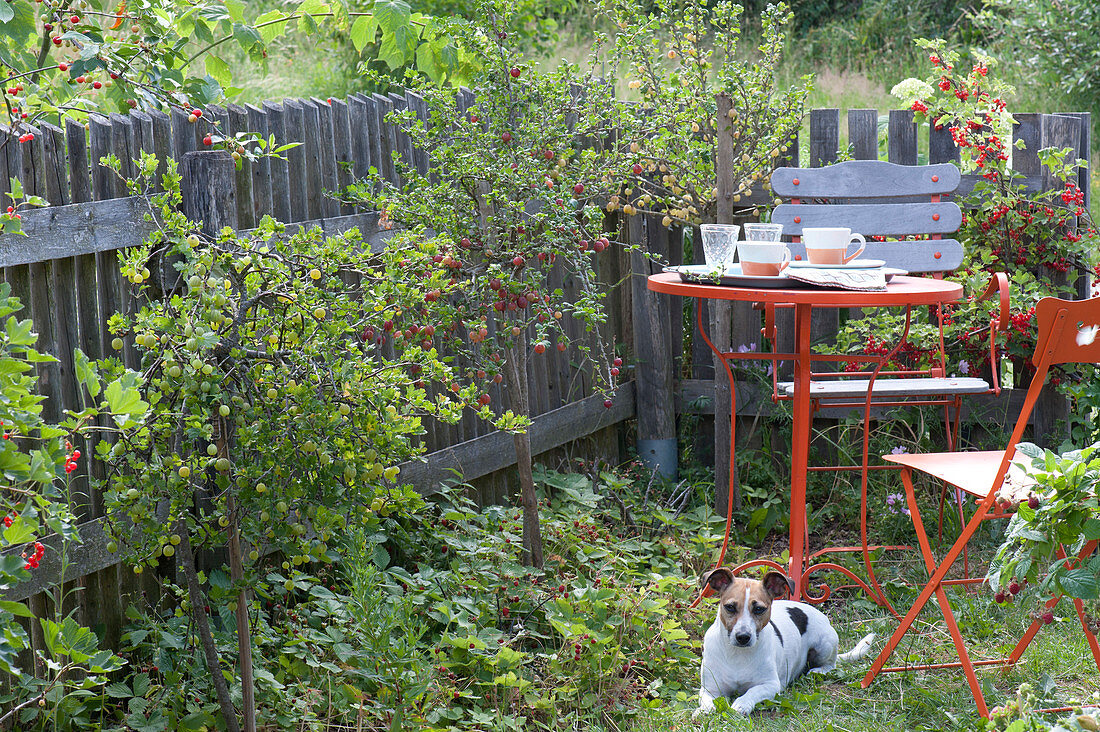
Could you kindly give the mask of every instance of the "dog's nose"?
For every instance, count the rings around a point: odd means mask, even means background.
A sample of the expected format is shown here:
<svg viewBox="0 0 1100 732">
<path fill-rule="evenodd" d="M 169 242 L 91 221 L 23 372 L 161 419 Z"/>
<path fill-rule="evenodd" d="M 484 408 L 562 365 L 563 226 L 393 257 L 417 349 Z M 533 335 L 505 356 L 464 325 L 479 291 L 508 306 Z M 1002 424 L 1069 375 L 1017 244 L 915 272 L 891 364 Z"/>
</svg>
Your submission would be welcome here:
<svg viewBox="0 0 1100 732">
<path fill-rule="evenodd" d="M 748 633 L 737 633 L 735 636 L 735 640 L 739 646 L 746 646 L 750 643 L 751 639 L 751 635 Z"/>
</svg>

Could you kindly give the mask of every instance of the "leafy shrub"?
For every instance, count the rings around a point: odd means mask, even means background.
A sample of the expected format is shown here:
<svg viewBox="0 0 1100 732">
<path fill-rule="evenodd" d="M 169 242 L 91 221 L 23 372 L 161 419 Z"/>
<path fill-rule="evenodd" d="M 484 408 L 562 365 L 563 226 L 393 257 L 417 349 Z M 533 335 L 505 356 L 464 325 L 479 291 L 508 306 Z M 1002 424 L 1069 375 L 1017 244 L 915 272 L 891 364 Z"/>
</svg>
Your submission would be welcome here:
<svg viewBox="0 0 1100 732">
<path fill-rule="evenodd" d="M 253 603 L 250 592 L 269 597 L 273 578 L 289 593 L 299 579 L 297 566 L 334 559 L 332 538 L 358 516 L 387 515 L 419 499 L 399 482 L 399 464 L 424 449 L 416 441 L 424 414 L 454 423 L 465 406 L 491 417 L 470 386 L 461 387 L 454 366 L 441 360 L 432 337 L 450 323 L 436 315 L 433 295 L 450 291 L 453 285 L 438 271 L 412 282 L 403 272 L 404 254 L 392 249 L 374 255 L 356 232 L 325 238 L 317 231 L 289 234 L 269 217 L 248 237 L 227 229 L 213 236 L 200 235 L 180 212 L 179 176 L 170 160 L 163 193 L 152 196 L 152 214 L 159 226 L 143 245 L 126 250 L 121 269 L 138 296 L 158 294 L 148 266 L 166 257 L 180 275 L 164 296 L 144 298 L 146 304 L 134 315 L 113 314 L 109 322 L 117 350 L 131 337 L 143 367 L 140 374 L 124 370 L 119 359 L 107 359 L 83 375 L 92 397 L 122 393 L 117 443 L 100 442 L 98 450 L 108 469 L 104 487 L 109 529 L 136 573 L 174 562 L 186 580 L 186 599 L 211 670 L 220 667 L 208 622 L 209 602 L 222 600 L 246 630 Z M 230 550 L 230 582 L 204 590 L 194 559 L 196 550 L 225 546 Z M 210 675 L 228 725 L 236 712 L 220 673 Z M 278 578 L 258 571 L 259 556 L 277 551 L 285 555 Z M 144 176 L 131 190 L 148 193 L 157 160 L 148 156 L 139 163 Z M 428 395 L 428 384 L 439 386 L 438 395 Z M 511 424 L 505 412 L 496 423 Z"/>
<path fill-rule="evenodd" d="M 1028 443 L 1018 445 L 1018 459 L 1036 482 L 1028 496 L 1017 495 L 1006 486 L 999 501 L 1017 508 L 988 574 L 989 583 L 999 592 L 998 599 L 1008 601 L 1022 592 L 1044 604 L 1053 593 L 1089 601 L 1092 605 L 1095 623 L 1100 630 L 1100 554 L 1079 562 L 1076 557 L 1089 542 L 1100 540 L 1100 506 L 1098 500 L 1100 481 L 1100 443 L 1078 450 L 1057 454 Z M 1060 549 L 1072 560 L 1069 564 L 1058 556 Z"/>
<path fill-rule="evenodd" d="M 61 576 L 47 599 L 52 607 L 39 617 L 23 602 L 0 599 L 0 669 L 8 686 L 0 693 L 0 727 L 14 725 L 20 729 L 65 729 L 88 721 L 83 701 L 107 681 L 107 674 L 123 667 L 125 662 L 108 650 L 100 650 L 95 634 L 75 621 L 72 610 L 64 612 L 68 593 L 63 590 L 69 545 L 81 542 L 70 503 L 76 471 L 83 456 L 70 440 L 86 435 L 99 410 L 91 408 L 70 414 L 60 426 L 49 425 L 41 418 L 44 398 L 36 393 L 35 365 L 55 361 L 54 357 L 36 351 L 37 335 L 30 320 L 16 317 L 23 307 L 8 283 L 0 283 L 0 431 L 0 462 L 6 483 L 0 490 L 0 594 L 30 579 L 44 561 L 49 568 L 59 568 Z M 46 647 L 34 646 L 21 618 L 39 626 Z M 40 540 L 55 534 L 49 549 Z M 46 557 L 46 553 L 60 550 L 60 558 Z M 88 363 L 78 351 L 77 362 Z"/>
<path fill-rule="evenodd" d="M 572 346 L 582 369 L 592 375 L 597 389 L 611 391 L 623 361 L 614 357 L 603 302 L 608 290 L 600 280 L 599 255 L 612 245 L 598 201 L 619 188 L 625 158 L 616 146 L 598 144 L 612 135 L 622 108 L 607 85 L 567 64 L 545 73 L 525 62 L 513 41 L 514 9 L 501 1 L 481 3 L 478 20 L 455 31 L 460 48 L 486 62 L 470 81 L 470 97 L 456 88 L 420 88 L 428 111 L 424 120 L 411 111 L 393 116 L 411 129 L 410 138 L 430 156 L 430 171 L 397 162 L 404 184 L 394 185 L 375 175 L 351 188 L 352 196 L 384 212 L 388 220 L 404 227 L 395 233 L 390 247 L 401 250 L 409 282 L 433 275 L 449 283 L 451 297 L 439 300 L 458 327 L 446 337 L 456 352 L 469 357 L 471 389 L 505 381 L 508 408 L 525 422 L 532 414 L 526 376 L 528 359 L 545 359 L 551 347 L 563 352 Z M 543 554 L 530 465 L 530 445 L 525 433 L 514 436 L 519 469 L 521 501 L 525 511 L 524 546 L 533 565 L 541 566 Z M 553 280 L 557 276 L 572 278 L 571 294 Z M 585 333 L 570 339 L 570 319 Z M 488 406 L 488 392 L 477 397 Z"/>
</svg>

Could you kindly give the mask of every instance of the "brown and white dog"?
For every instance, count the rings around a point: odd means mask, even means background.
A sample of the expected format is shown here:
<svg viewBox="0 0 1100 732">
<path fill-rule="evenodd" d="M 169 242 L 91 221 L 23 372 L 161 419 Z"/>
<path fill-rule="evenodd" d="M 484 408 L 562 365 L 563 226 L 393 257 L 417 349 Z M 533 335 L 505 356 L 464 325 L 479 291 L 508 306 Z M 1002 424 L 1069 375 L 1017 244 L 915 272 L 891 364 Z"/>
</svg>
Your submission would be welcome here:
<svg viewBox="0 0 1100 732">
<path fill-rule="evenodd" d="M 834 669 L 837 661 L 854 662 L 867 655 L 875 636 L 868 634 L 851 651 L 837 656 L 839 637 L 824 614 L 808 604 L 777 599 L 793 590 L 793 582 L 779 572 L 769 572 L 762 581 L 734 577 L 730 569 L 722 567 L 703 574 L 701 584 L 710 586 L 720 601 L 716 619 L 704 636 L 699 704 L 695 717 L 715 710 L 714 700 L 719 697 L 731 698 L 731 708 L 747 716 L 759 702 L 773 698 L 798 677 L 807 672 L 826 673 Z"/>
</svg>

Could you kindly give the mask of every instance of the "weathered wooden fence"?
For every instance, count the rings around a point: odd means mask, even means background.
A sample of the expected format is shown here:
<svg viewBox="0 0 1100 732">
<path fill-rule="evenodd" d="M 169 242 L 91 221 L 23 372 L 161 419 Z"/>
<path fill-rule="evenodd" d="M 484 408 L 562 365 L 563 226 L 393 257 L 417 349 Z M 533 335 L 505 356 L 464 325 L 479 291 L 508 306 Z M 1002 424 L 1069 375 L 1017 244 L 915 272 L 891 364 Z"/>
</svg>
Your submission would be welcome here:
<svg viewBox="0 0 1100 732">
<path fill-rule="evenodd" d="M 409 108 L 426 114 L 423 98 L 412 94 L 355 95 L 345 100 L 288 99 L 278 103 L 209 109 L 195 124 L 180 110 L 91 117 L 85 126 L 69 119 L 64 128 L 40 123 L 31 142 L 18 144 L 12 131 L 0 128 L 0 195 L 8 192 L 10 176 L 20 180 L 26 193 L 45 197 L 50 207 L 23 213 L 24 236 L 0 236 L 0 268 L 39 333 L 39 348 L 59 361 L 38 366 L 39 390 L 46 397 L 44 418 L 57 421 L 65 409 L 79 409 L 81 394 L 73 363 L 74 347 L 93 358 L 115 354 L 106 324 L 112 312 L 133 313 L 145 297 L 159 297 L 160 278 L 142 295 L 119 273 L 118 251 L 140 243 L 154 226 L 143 218 L 149 206 L 144 196 L 129 196 L 122 180 L 98 161 L 111 153 L 121 161 L 123 176 L 133 175 L 133 160 L 145 151 L 158 155 L 163 170 L 169 157 L 182 162 L 184 211 L 194 219 L 203 218 L 200 176 L 190 176 L 186 164 L 216 120 L 223 135 L 246 131 L 304 144 L 288 151 L 285 160 L 266 158 L 234 173 L 231 211 L 219 211 L 219 219 L 243 230 L 253 228 L 266 213 L 293 225 L 318 226 L 331 235 L 357 226 L 375 251 L 385 243 L 374 212 L 358 212 L 326 195 L 376 167 L 389 182 L 400 183 L 400 169 L 393 157 L 427 171 L 427 154 L 413 148 L 408 132 L 385 118 L 392 110 Z M 530 360 L 533 452 L 545 455 L 572 445 L 596 455 L 620 455 L 619 425 L 635 415 L 633 384 L 626 382 L 608 410 L 601 395 L 592 395 L 592 376 L 575 346 L 548 349 L 543 358 Z M 144 592 L 153 599 L 160 594 L 153 572 L 137 577 L 118 566 L 119 557 L 106 551 L 102 497 L 88 479 L 103 476 L 103 467 L 92 458 L 73 483 L 74 509 L 81 522 L 82 545 L 67 547 L 66 586 L 78 583 L 79 620 L 102 631 L 110 648 L 116 645 L 125 607 Z M 515 464 L 511 436 L 497 432 L 469 412 L 458 425 L 428 424 L 424 442 L 428 459 L 403 464 L 401 477 L 426 493 L 457 474 L 474 483 L 479 501 L 504 503 L 510 495 L 508 467 Z M 61 579 L 60 546 L 55 537 L 46 539 L 47 555 L 33 578 L 7 597 L 28 599 L 40 614 L 48 599 L 40 592 Z M 617 248 L 601 257 L 599 277 L 614 293 L 628 289 L 629 258 Z M 610 330 L 629 328 L 629 298 L 611 297 Z M 552 285 L 569 295 L 577 288 L 569 273 L 558 270 Z M 129 367 L 140 366 L 131 335 L 118 354 Z M 583 328 L 566 324 L 568 337 L 586 339 Z M 499 386 L 492 389 L 493 404 L 505 404 Z M 79 445 L 85 455 L 94 456 L 93 444 Z"/>
<path fill-rule="evenodd" d="M 144 198 L 128 196 L 121 180 L 97 162 L 110 153 L 119 158 L 125 175 L 142 151 L 154 153 L 163 161 L 198 151 L 213 118 L 228 133 L 247 131 L 304 144 L 288 151 L 286 160 L 266 158 L 236 172 L 233 218 L 240 229 L 254 228 L 263 215 L 335 233 L 358 226 L 374 247 L 381 246 L 376 214 L 357 212 L 322 193 L 345 185 L 374 167 L 392 183 L 401 179 L 393 157 L 427 171 L 428 155 L 414 148 L 407 132 L 385 118 L 395 108 L 427 114 L 423 98 L 410 94 L 354 95 L 345 100 L 303 99 L 211 110 L 195 124 L 184 113 L 134 112 L 128 115 L 93 116 L 87 124 L 40 125 L 31 144 L 15 144 L 7 129 L 0 132 L 0 192 L 7 192 L 9 176 L 20 179 L 26 191 L 47 198 L 50 208 L 23 215 L 27 237 L 0 237 L 0 268 L 36 323 L 41 349 L 60 361 L 39 366 L 40 389 L 46 398 L 45 418 L 54 419 L 81 402 L 71 354 L 77 346 L 92 358 L 112 354 L 106 320 L 114 312 L 131 312 L 142 303 L 119 272 L 117 251 L 140 242 L 151 226 L 143 220 Z M 623 345 L 634 374 L 606 410 L 575 350 L 548 349 L 543 359 L 530 359 L 534 454 L 545 453 L 587 438 L 606 454 L 617 454 L 622 423 L 637 416 L 637 444 L 643 457 L 666 463 L 675 457 L 677 415 L 689 410 L 728 414 L 729 396 L 725 377 L 715 381 L 711 354 L 696 337 L 688 354 L 681 347 L 694 325 L 693 303 L 649 293 L 644 278 L 660 268 L 646 257 L 614 249 L 600 258 L 599 278 L 608 288 L 609 330 Z M 116 647 L 123 608 L 142 592 L 157 595 L 157 579 L 150 572 L 139 578 L 120 569 L 117 556 L 107 553 L 102 500 L 84 475 L 76 484 L 76 511 L 81 520 L 82 545 L 68 548 L 68 584 L 77 583 L 81 622 L 100 628 L 109 647 Z M 403 465 L 401 477 L 427 492 L 457 471 L 468 480 L 479 479 L 481 501 L 504 502 L 510 493 L 504 470 L 515 463 L 510 436 L 491 431 L 471 414 L 456 426 L 430 425 L 425 440 L 427 460 Z M 1048 184 L 1038 165 L 1037 151 L 1045 146 L 1076 147 L 1081 157 L 1088 157 L 1088 115 L 1020 115 L 1016 135 L 1027 147 L 1014 153 L 1013 165 L 1036 191 Z M 676 265 L 685 257 L 682 228 L 664 228 L 656 217 L 635 216 L 625 219 L 619 234 Z M 708 314 L 718 346 L 759 341 L 759 314 L 748 308 L 718 308 Z M 835 161 L 839 153 L 839 110 L 813 110 L 810 115 L 809 160 L 814 167 Z M 909 111 L 888 114 L 887 158 L 894 163 L 919 164 L 918 130 Z M 848 112 L 849 143 L 855 159 L 878 158 L 880 117 L 874 109 Z M 34 581 L 21 585 L 17 597 L 28 597 L 40 611 L 47 600 L 39 593 L 60 579 L 58 544 L 47 540 L 48 551 Z M 946 131 L 928 130 L 927 162 L 951 161 L 957 157 Z M 726 486 L 727 424 L 718 418 L 714 437 L 719 497 Z M 745 384 L 738 386 L 739 413 L 750 416 L 769 411 L 772 404 Z M 834 313 L 815 321 L 814 339 L 826 339 L 838 326 Z M 132 338 L 125 338 L 121 356 L 129 366 L 138 365 Z M 720 221 L 739 221 L 731 203 L 719 211 Z M 575 284 L 563 273 L 556 285 L 569 294 Z M 785 161 L 799 160 L 799 139 L 794 139 Z M 702 261 L 700 237 L 694 237 L 693 261 Z M 102 476 L 102 466 L 88 459 L 91 475 Z M 619 228 L 619 218 L 609 215 L 608 229 Z M 1088 191 L 1087 170 L 1082 172 L 1082 188 Z M 504 403 L 499 392 L 492 394 L 494 404 Z M 719 191 L 726 178 L 719 169 Z M 752 201 L 768 200 L 761 192 Z"/>
</svg>

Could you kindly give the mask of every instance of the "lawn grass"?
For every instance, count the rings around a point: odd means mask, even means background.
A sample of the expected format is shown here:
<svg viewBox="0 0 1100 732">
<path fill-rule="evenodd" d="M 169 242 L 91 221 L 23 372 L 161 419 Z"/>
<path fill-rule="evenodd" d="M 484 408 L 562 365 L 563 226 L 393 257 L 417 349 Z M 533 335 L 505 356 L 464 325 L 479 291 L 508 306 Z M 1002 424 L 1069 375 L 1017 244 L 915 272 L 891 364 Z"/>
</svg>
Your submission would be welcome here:
<svg viewBox="0 0 1100 732">
<path fill-rule="evenodd" d="M 713 715 L 694 726 L 702 730 L 844 730 L 874 732 L 882 730 L 946 730 L 979 728 L 981 721 L 962 671 L 955 669 L 881 674 L 867 690 L 860 687 L 860 680 L 898 623 L 890 614 L 858 595 L 844 594 L 821 605 L 840 635 L 842 651 L 850 648 L 869 631 L 878 634 L 872 655 L 854 664 L 841 666 L 829 675 L 804 675 L 772 702 L 761 706 L 747 719 L 731 713 Z M 1021 684 L 1054 690 L 1047 698 L 1040 694 L 1040 706 L 1058 706 L 1081 703 L 1100 705 L 1100 676 L 1069 601 L 1056 607 L 1054 624 L 1042 628 L 1017 666 L 1009 671 L 981 670 L 977 673 L 990 709 L 1012 700 Z M 986 591 L 949 590 L 951 605 L 974 660 L 1006 656 L 1032 620 L 1028 612 L 1036 605 L 996 605 Z M 930 603 L 889 661 L 890 666 L 947 662 L 958 660 L 937 605 Z M 693 728 L 691 713 L 697 700 L 693 697 L 667 710 L 636 718 L 630 729 L 640 732 Z M 892 584 L 889 593 L 903 614 L 916 595 L 917 587 Z M 919 557 L 914 553 L 893 560 L 883 573 L 902 567 L 904 575 L 916 577 L 910 564 Z M 713 620 L 714 606 L 712 601 L 698 612 L 699 635 Z M 616 730 L 622 728 L 597 724 L 589 730 Z M 694 687 L 694 678 L 681 681 Z"/>
</svg>

